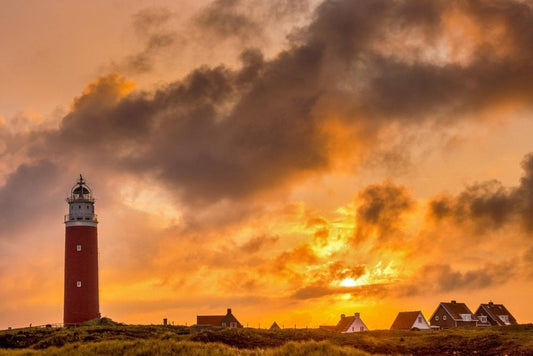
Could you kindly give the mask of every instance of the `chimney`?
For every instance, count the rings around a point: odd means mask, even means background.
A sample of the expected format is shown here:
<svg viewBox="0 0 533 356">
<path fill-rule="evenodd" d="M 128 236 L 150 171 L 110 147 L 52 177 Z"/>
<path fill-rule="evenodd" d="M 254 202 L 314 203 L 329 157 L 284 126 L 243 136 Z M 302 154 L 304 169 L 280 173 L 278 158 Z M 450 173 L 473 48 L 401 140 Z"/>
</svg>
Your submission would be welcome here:
<svg viewBox="0 0 533 356">
<path fill-rule="evenodd" d="M 227 315 L 233 314 L 232 313 L 232 312 L 231 308 L 228 308 L 227 311 Z"/>
<path fill-rule="evenodd" d="M 360 313 L 358 312 L 357 311 L 354 315 L 354 316 L 356 320 L 360 319 Z"/>
<path fill-rule="evenodd" d="M 452 300 L 451 302 L 452 304 L 456 304 L 456 300 Z"/>
<path fill-rule="evenodd" d="M 345 314 L 341 314 L 341 320 L 345 318 Z"/>
<path fill-rule="evenodd" d="M 490 300 L 488 304 L 491 306 L 493 305 L 493 302 L 491 301 Z"/>
</svg>

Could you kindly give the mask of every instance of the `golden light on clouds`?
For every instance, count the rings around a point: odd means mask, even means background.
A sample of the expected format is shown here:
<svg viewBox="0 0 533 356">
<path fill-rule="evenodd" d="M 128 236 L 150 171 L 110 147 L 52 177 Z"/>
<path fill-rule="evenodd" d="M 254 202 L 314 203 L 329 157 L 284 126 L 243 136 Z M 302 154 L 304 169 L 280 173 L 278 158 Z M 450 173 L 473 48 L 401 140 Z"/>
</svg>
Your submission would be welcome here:
<svg viewBox="0 0 533 356">
<path fill-rule="evenodd" d="M 4 53 L 13 79 L 0 83 L 0 223 L 0 296 L 0 328 L 60 321 L 62 294 L 64 197 L 80 172 L 96 191 L 99 232 L 101 312 L 106 316 L 128 323 L 159 323 L 164 317 L 190 325 L 198 314 L 218 314 L 230 306 L 241 322 L 253 326 L 277 323 L 311 327 L 336 322 L 338 315 L 359 312 L 370 328 L 388 328 L 398 310 L 422 310 L 427 317 L 439 301 L 454 299 L 467 302 L 471 309 L 488 300 L 504 303 L 522 323 L 533 320 L 528 298 L 531 292 L 533 178 L 531 45 L 533 22 L 531 4 L 516 0 L 466 2 L 458 1 L 332 1 L 262 2 L 250 7 L 245 1 L 154 2 L 152 7 L 101 4 L 103 13 L 82 5 L 64 4 L 70 20 L 84 17 L 102 25 L 92 32 L 84 26 L 82 43 L 74 25 L 61 43 L 45 24 L 60 21 L 48 8 L 38 15 L 43 39 L 36 48 L 21 23 L 33 24 L 35 15 L 14 4 L 0 13 L 10 15 L 0 25 L 9 36 Z M 81 43 L 95 52 L 89 57 Z M 62 67 L 57 75 L 49 68 Z"/>
</svg>

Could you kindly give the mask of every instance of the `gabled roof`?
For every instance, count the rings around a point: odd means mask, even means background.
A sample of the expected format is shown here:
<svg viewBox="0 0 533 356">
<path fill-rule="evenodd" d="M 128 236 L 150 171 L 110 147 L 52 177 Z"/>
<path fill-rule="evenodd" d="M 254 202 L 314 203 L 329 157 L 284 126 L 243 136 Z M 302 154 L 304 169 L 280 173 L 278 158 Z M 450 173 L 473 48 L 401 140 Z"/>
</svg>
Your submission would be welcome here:
<svg viewBox="0 0 533 356">
<path fill-rule="evenodd" d="M 355 320 L 355 317 L 353 316 L 349 316 L 347 317 L 341 318 L 336 327 L 336 331 L 339 332 L 344 332 L 348 330 Z"/>
<path fill-rule="evenodd" d="M 197 325 L 204 325 L 221 326 L 222 323 L 226 315 L 206 315 L 202 316 L 198 315 L 197 318 Z"/>
<path fill-rule="evenodd" d="M 281 329 L 277 323 L 277 322 L 274 321 L 274 322 L 269 329 L 270 330 L 279 330 Z"/>
<path fill-rule="evenodd" d="M 454 320 L 462 321 L 463 319 L 460 314 L 470 314 L 471 316 L 471 320 L 473 321 L 477 321 L 476 317 L 470 310 L 466 305 L 465 303 L 458 303 L 454 301 L 450 302 L 441 302 L 440 304 Z"/>
<path fill-rule="evenodd" d="M 227 315 L 206 315 L 202 316 L 197 314 L 197 325 L 225 326 L 229 326 L 233 324 L 230 323 L 236 323 L 238 327 L 242 328 L 242 324 L 238 321 L 232 313 L 231 308 L 227 308 Z"/>
<path fill-rule="evenodd" d="M 505 307 L 503 304 L 495 304 L 491 302 L 487 304 L 481 304 L 480 307 L 484 309 L 488 315 L 492 319 L 500 325 L 507 325 L 511 324 L 512 325 L 517 324 L 516 319 L 512 315 Z M 509 319 L 507 323 L 499 317 L 501 315 L 507 315 Z M 478 310 L 477 314 L 479 312 L 479 308 Z"/>
<path fill-rule="evenodd" d="M 421 311 L 412 311 L 408 312 L 399 312 L 391 327 L 391 330 L 394 329 L 398 330 L 403 329 L 411 329 L 416 321 L 418 317 L 421 313 Z"/>
</svg>

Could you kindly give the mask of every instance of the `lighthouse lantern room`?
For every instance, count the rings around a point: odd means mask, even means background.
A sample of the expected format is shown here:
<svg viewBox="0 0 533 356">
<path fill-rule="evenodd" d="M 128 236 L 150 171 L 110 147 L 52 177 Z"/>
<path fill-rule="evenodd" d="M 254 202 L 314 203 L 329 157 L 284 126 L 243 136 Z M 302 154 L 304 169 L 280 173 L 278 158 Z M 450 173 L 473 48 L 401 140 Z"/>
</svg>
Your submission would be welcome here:
<svg viewBox="0 0 533 356">
<path fill-rule="evenodd" d="M 65 264 L 64 299 L 64 325 L 74 325 L 100 317 L 99 308 L 98 281 L 98 266 L 97 219 L 94 208 L 94 199 L 90 190 L 81 174 L 79 179 L 72 189 L 67 201 L 69 208 L 69 212 L 65 217 Z"/>
</svg>

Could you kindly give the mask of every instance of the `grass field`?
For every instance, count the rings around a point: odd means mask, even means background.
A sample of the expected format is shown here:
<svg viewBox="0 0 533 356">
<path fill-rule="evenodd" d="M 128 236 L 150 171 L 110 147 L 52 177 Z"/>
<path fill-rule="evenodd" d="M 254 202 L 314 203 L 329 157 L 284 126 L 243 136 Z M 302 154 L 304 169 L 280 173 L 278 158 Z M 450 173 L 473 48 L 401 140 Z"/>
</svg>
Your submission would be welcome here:
<svg viewBox="0 0 533 356">
<path fill-rule="evenodd" d="M 276 331 L 249 329 L 227 329 L 216 331 L 205 331 L 189 334 L 189 328 L 182 326 L 116 325 L 105 325 L 85 326 L 74 328 L 29 328 L 6 331 L 0 331 L 0 355 L 91 355 L 95 354 L 120 355 L 296 355 L 365 355 L 373 354 L 424 355 L 533 355 L 533 324 L 503 327 L 461 329 L 423 332 L 407 331 L 374 331 L 352 334 L 340 334 L 314 329 L 287 329 Z"/>
</svg>

